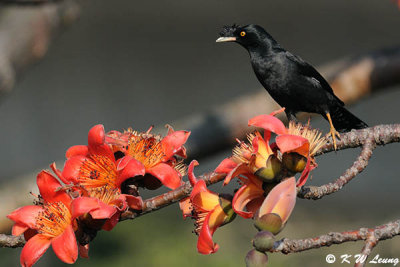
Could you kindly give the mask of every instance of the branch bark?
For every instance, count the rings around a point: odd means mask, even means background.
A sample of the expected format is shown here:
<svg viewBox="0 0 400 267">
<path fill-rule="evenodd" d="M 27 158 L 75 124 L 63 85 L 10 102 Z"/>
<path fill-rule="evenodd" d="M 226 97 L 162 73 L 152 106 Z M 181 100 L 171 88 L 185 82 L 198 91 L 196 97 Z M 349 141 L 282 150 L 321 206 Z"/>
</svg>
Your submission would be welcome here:
<svg viewBox="0 0 400 267">
<path fill-rule="evenodd" d="M 0 234 L 0 247 L 4 247 L 13 248 L 22 247 L 26 243 L 24 238 L 21 234 L 21 236 L 15 236 L 3 234 Z"/>
<path fill-rule="evenodd" d="M 312 238 L 303 239 L 295 240 L 283 239 L 275 242 L 274 247 L 268 252 L 280 252 L 284 254 L 294 253 L 301 252 L 306 250 L 319 248 L 324 247 L 328 247 L 334 244 L 340 244 L 351 241 L 366 240 L 368 243 L 372 235 L 375 240 L 380 241 L 393 238 L 395 236 L 400 235 L 400 220 L 396 220 L 398 221 L 389 222 L 385 224 L 378 226 L 374 228 L 361 228 L 357 230 L 341 232 L 332 232 L 327 234 Z"/>
</svg>

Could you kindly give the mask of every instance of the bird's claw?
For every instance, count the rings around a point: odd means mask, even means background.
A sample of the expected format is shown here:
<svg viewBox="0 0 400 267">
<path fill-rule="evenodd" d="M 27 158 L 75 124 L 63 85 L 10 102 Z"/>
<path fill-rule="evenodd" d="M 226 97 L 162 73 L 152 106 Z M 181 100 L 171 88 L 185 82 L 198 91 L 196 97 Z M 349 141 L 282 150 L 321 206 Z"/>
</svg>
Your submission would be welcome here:
<svg viewBox="0 0 400 267">
<path fill-rule="evenodd" d="M 331 128 L 329 134 L 326 135 L 330 135 L 332 137 L 332 141 L 334 146 L 334 149 L 337 150 L 337 145 L 336 136 L 339 140 L 340 139 L 340 135 L 339 132 L 336 131 L 335 128 Z"/>
</svg>

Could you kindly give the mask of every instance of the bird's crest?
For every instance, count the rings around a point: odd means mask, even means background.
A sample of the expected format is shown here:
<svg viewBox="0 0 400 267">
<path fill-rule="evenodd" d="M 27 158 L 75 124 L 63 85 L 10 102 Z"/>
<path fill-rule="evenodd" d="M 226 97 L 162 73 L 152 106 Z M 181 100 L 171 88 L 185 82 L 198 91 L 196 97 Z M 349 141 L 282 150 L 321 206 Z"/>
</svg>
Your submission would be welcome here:
<svg viewBox="0 0 400 267">
<path fill-rule="evenodd" d="M 233 35 L 233 34 L 240 26 L 236 24 L 231 25 L 233 26 L 223 26 L 223 28 L 221 32 L 219 33 L 221 37 L 228 37 Z"/>
</svg>

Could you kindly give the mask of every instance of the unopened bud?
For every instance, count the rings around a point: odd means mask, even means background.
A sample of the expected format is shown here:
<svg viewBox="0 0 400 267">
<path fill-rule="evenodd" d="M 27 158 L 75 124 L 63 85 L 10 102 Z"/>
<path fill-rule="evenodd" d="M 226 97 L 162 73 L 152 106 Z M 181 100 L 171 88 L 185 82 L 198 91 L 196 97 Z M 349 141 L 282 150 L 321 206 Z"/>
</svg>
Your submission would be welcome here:
<svg viewBox="0 0 400 267">
<path fill-rule="evenodd" d="M 265 267 L 268 262 L 268 258 L 267 254 L 263 253 L 254 249 L 250 251 L 249 251 L 245 258 L 246 266 L 249 267 Z"/>
<path fill-rule="evenodd" d="M 259 231 L 255 236 L 252 241 L 253 245 L 254 246 L 256 250 L 263 252 L 269 251 L 274 245 L 275 240 L 275 236 L 270 232 L 268 231 Z"/>
<path fill-rule="evenodd" d="M 277 176 L 281 171 L 282 167 L 282 165 L 278 158 L 274 155 L 270 155 L 266 162 L 266 166 L 259 169 L 255 172 L 255 175 L 265 182 L 273 182 Z"/>
<path fill-rule="evenodd" d="M 282 163 L 285 167 L 287 169 L 292 172 L 297 173 L 302 172 L 304 169 L 307 163 L 307 158 L 297 153 L 293 153 L 284 153 L 282 157 Z"/>
<path fill-rule="evenodd" d="M 254 224 L 256 228 L 260 231 L 268 231 L 275 235 L 279 233 L 283 227 L 283 223 L 281 218 L 278 214 L 274 213 L 270 213 L 263 215 L 260 217 L 256 217 Z"/>
</svg>

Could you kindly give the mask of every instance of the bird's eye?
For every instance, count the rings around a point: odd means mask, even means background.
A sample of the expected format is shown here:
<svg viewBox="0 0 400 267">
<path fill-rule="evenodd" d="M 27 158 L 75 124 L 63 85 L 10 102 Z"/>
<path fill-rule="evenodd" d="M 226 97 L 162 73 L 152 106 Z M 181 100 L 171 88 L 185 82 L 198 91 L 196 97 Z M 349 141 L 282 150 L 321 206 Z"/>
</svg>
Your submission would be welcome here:
<svg viewBox="0 0 400 267">
<path fill-rule="evenodd" d="M 240 36 L 244 37 L 246 34 L 245 30 L 244 32 L 243 30 L 241 33 L 240 31 Z"/>
</svg>

